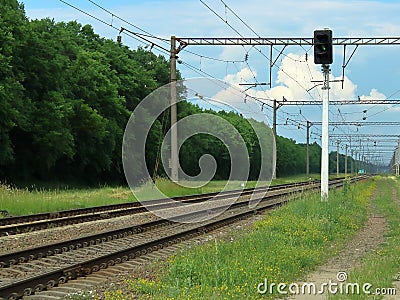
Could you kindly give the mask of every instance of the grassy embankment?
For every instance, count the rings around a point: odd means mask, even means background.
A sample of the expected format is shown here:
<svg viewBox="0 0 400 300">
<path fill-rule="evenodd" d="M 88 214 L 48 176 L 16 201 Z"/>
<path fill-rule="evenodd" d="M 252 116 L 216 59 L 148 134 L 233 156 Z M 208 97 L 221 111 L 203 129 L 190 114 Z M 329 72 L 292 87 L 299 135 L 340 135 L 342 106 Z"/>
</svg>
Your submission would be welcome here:
<svg viewBox="0 0 400 300">
<path fill-rule="evenodd" d="M 38 188 L 34 186 L 27 188 L 17 188 L 4 184 L 0 184 L 0 210 L 7 210 L 10 215 L 21 215 L 52 211 L 89 207 L 102 205 L 137 201 L 128 187 L 105 187 L 85 189 L 67 188 Z M 187 188 L 181 187 L 164 178 L 159 178 L 156 182 L 157 187 L 167 195 L 171 197 L 175 196 L 196 194 L 220 191 L 225 185 L 227 181 L 212 181 L 203 187 L 195 188 Z M 307 180 L 304 175 L 294 176 L 275 179 L 272 184 L 279 184 Z M 153 199 L 153 187 L 150 182 L 138 188 L 147 199 Z M 241 182 L 232 182 L 228 188 L 231 189 L 237 189 L 241 187 Z M 250 181 L 246 183 L 246 187 L 255 187 L 256 181 Z M 318 176 L 313 174 L 312 179 Z"/>
<path fill-rule="evenodd" d="M 246 232 L 236 233 L 228 239 L 214 241 L 181 253 L 170 259 L 154 277 L 130 279 L 126 281 L 127 289 L 106 292 L 106 299 L 129 299 L 133 294 L 143 299 L 271 299 L 279 297 L 275 286 L 274 293 L 259 294 L 256 287 L 266 279 L 270 283 L 286 283 L 294 282 L 304 274 L 312 270 L 340 250 L 346 240 L 362 227 L 367 215 L 367 208 L 372 194 L 376 187 L 375 180 L 370 180 L 347 188 L 342 191 L 331 192 L 329 202 L 321 202 L 319 194 L 306 195 L 267 215 Z"/>
<path fill-rule="evenodd" d="M 375 212 L 383 215 L 386 219 L 389 227 L 388 231 L 385 235 L 385 242 L 372 252 L 364 257 L 362 266 L 349 273 L 347 282 L 358 283 L 360 287 L 360 295 L 339 295 L 331 296 L 330 299 L 381 299 L 382 295 L 378 293 L 389 293 L 388 288 L 391 288 L 394 280 L 400 281 L 400 189 L 400 178 L 390 177 L 388 178 L 380 178 L 378 184 L 378 188 L 375 200 Z M 373 285 L 367 290 L 372 293 L 375 293 L 376 288 L 383 289 L 377 291 L 377 296 L 366 294 L 362 291 L 362 286 L 366 283 Z M 399 300 L 400 289 L 397 289 L 396 294 Z M 397 201 L 393 201 L 393 198 L 397 198 Z"/>
</svg>

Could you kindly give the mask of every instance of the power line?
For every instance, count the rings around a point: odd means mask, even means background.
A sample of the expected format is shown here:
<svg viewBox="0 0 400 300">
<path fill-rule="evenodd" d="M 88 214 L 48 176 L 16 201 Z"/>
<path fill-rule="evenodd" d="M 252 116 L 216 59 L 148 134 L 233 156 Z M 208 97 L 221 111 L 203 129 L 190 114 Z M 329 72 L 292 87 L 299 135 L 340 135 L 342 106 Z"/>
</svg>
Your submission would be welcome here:
<svg viewBox="0 0 400 300">
<path fill-rule="evenodd" d="M 108 13 L 113 17 L 115 17 L 124 22 L 147 34 L 143 36 L 159 39 L 166 42 L 169 40 L 165 39 L 159 38 L 155 36 L 147 31 L 118 16 L 112 12 L 108 10 L 91 0 L 87 0 Z M 191 51 L 185 50 L 187 52 L 194 55 L 211 60 L 229 63 L 230 62 L 244 62 L 242 61 L 231 61 L 214 58 L 198 54 Z M 223 2 L 228 8 L 232 13 L 234 13 L 237 18 L 257 35 L 253 29 L 245 22 L 228 6 Z M 108 24 L 108 23 L 103 21 L 98 18 L 83 11 L 71 5 L 70 6 L 94 18 L 99 21 L 112 27 L 112 24 Z M 246 60 L 245 61 L 254 78 L 256 79 L 254 72 L 251 70 L 250 66 Z M 214 77 L 207 73 L 201 70 L 197 69 L 197 70 L 210 77 Z M 211 9 L 214 13 L 222 19 L 216 12 Z M 233 29 L 239 34 L 241 34 L 231 26 L 229 26 Z M 192 65 L 191 67 L 192 71 L 194 68 Z M 186 63 L 187 66 L 191 66 L 190 65 Z M 63 2 L 70 5 L 64 1 Z M 139 34 L 142 36 L 144 34 Z M 154 45 L 154 43 L 151 44 Z"/>
<path fill-rule="evenodd" d="M 144 33 L 139 35 L 160 40 L 168 44 L 169 44 L 170 40 L 153 35 L 153 34 L 146 30 L 121 17 L 100 5 L 94 1 L 92 0 L 87 0 L 91 3 L 102 10 L 106 12 L 112 16 L 129 25 Z M 244 60 L 226 60 L 203 55 L 184 49 L 183 51 L 187 52 L 188 53 L 202 58 L 214 61 L 216 61 L 228 63 L 240 62 L 244 62 Z"/>
<path fill-rule="evenodd" d="M 87 0 L 108 13 L 113 16 L 124 22 L 145 33 L 145 35 L 137 33 L 132 32 L 127 29 L 123 28 L 123 33 L 127 35 L 140 43 L 147 44 L 143 42 L 143 36 L 148 37 L 155 38 L 162 41 L 167 41 L 167 39 L 160 38 L 143 29 L 124 19 L 120 17 L 91 0 Z M 63 0 L 58 0 L 61 2 L 82 13 L 118 31 L 121 31 L 121 29 L 116 27 L 101 19 Z M 207 59 L 218 61 L 229 62 L 242 62 L 240 61 L 233 61 L 221 60 L 216 58 L 212 58 L 207 56 L 203 56 L 190 51 L 185 51 L 191 54 L 203 57 Z M 163 47 L 145 39 L 148 43 L 159 48 L 159 52 L 169 55 L 169 51 Z M 196 72 L 205 74 L 209 77 L 216 78 L 209 74 L 187 63 L 183 62 L 186 66 L 196 70 Z M 137 35 L 137 37 L 126 32 L 127 31 Z"/>
<path fill-rule="evenodd" d="M 278 56 L 274 62 L 272 62 L 272 49 L 276 49 L 271 45 L 271 57 L 269 58 L 259 49 L 257 49 L 253 44 L 253 48 L 255 49 L 271 63 L 269 64 L 270 70 L 270 82 L 269 84 L 272 88 L 272 74 L 271 69 L 273 66 L 277 67 L 275 64 L 276 61 L 283 52 L 286 46 L 281 50 Z M 278 69 L 282 72 L 289 78 L 290 78 L 303 89 L 313 98 L 315 98 L 311 94 L 298 80 L 294 78 L 282 68 L 278 66 Z M 225 9 L 228 8 L 239 20 L 257 36 L 259 36 L 253 29 L 228 6 L 225 2 L 221 0 L 224 5 L 225 5 Z M 205 1 L 200 0 L 200 2 L 204 4 L 209 10 L 217 16 L 220 20 L 224 21 L 222 17 L 204 2 Z M 258 83 L 257 79 L 254 73 L 251 68 L 247 62 L 248 52 L 246 52 L 246 57 L 245 61 L 255 81 Z M 225 23 L 240 36 L 243 37 L 238 30 L 235 29 L 232 25 L 228 23 L 227 19 L 226 17 Z M 274 114 L 276 117 L 276 110 L 274 107 Z M 274 129 L 276 126 L 274 123 Z"/>
<path fill-rule="evenodd" d="M 220 0 L 225 6 L 227 8 L 241 21 L 244 25 L 258 37 L 260 37 L 246 22 L 235 13 L 235 11 L 234 11 L 222 0 Z"/>
<path fill-rule="evenodd" d="M 330 100 L 330 104 L 341 106 L 346 105 L 367 105 L 388 104 L 396 104 L 394 105 L 400 104 L 400 100 L 382 100 L 378 99 L 358 100 L 354 100 L 344 99 L 342 100 Z M 291 100 L 283 99 L 283 101 L 278 101 L 278 106 L 287 105 L 322 105 L 322 101 L 308 100 Z"/>
<path fill-rule="evenodd" d="M 113 16 L 114 16 L 128 24 L 147 34 L 145 35 L 141 34 L 132 32 L 129 29 L 121 28 L 119 32 L 123 31 L 123 33 L 136 40 L 141 43 L 146 44 L 142 41 L 144 40 L 161 49 L 159 51 L 165 54 L 169 54 L 169 51 L 163 47 L 144 38 L 143 36 L 148 37 L 155 38 L 162 41 L 165 41 L 165 39 L 160 38 L 129 22 L 119 17 L 93 1 L 87 0 L 90 2 Z M 117 30 L 119 29 L 103 20 L 75 6 L 63 0 L 58 0 L 61 2 L 90 17 L 100 22 Z M 181 61 L 181 64 L 185 65 L 186 67 L 203 76 L 205 75 L 216 80 L 220 80 L 214 76 L 200 69 L 199 69 L 188 63 Z M 264 106 L 270 107 L 270 105 L 261 100 L 271 100 L 252 96 L 244 93 L 245 97 L 249 97 L 253 99 L 261 104 L 261 110 Z M 212 57 L 202 56 L 197 54 L 193 52 L 187 51 L 192 54 L 207 58 L 213 60 L 226 62 L 230 62 L 234 63 L 239 61 L 229 61 L 211 58 Z M 127 31 L 137 36 L 137 37 L 130 35 L 124 31 Z"/>
<path fill-rule="evenodd" d="M 243 24 L 253 33 L 259 38 L 260 38 L 260 35 L 250 26 L 231 8 L 222 0 L 220 0 L 229 11 L 238 19 L 239 19 L 242 24 Z M 287 57 L 292 60 L 298 62 L 302 62 L 304 61 L 300 61 L 293 59 L 290 57 L 283 53 L 280 53 L 284 56 Z M 280 51 L 274 48 L 276 47 L 273 47 L 274 50 L 278 51 Z M 226 23 L 228 22 L 226 21 L 225 21 Z M 302 48 L 304 49 L 303 46 Z"/>
<path fill-rule="evenodd" d="M 118 28 L 99 18 L 77 7 L 63 0 L 59 0 L 59 1 L 76 10 L 98 21 L 116 30 L 116 31 L 120 31 L 120 28 Z M 125 32 L 123 33 L 132 38 L 140 43 L 147 44 L 138 38 L 128 33 Z M 161 49 L 163 49 L 164 51 L 159 50 L 160 52 L 165 54 L 169 54 L 169 52 L 165 52 L 165 50 L 162 46 L 156 45 Z"/>
<path fill-rule="evenodd" d="M 116 17 L 120 20 L 125 22 L 130 25 L 145 33 L 146 34 L 140 33 L 140 35 L 146 37 L 155 38 L 164 42 L 167 43 L 168 40 L 166 39 L 159 38 L 155 36 L 141 28 L 119 17 L 110 11 L 90 0 L 88 1 L 104 10 L 112 16 L 112 18 Z M 202 58 L 228 63 L 233 63 L 236 68 L 235 62 L 239 62 L 241 63 L 245 62 L 248 67 L 252 71 L 249 64 L 246 60 L 238 61 L 232 61 L 209 57 L 192 52 L 185 49 L 181 49 L 193 55 L 198 55 L 202 60 Z M 112 23 L 110 24 L 97 17 L 78 8 L 66 2 L 67 1 L 60 0 L 60 2 L 64 3 L 77 10 L 104 24 L 118 30 Z M 398 44 L 398 39 L 391 38 L 387 39 L 384 39 L 377 39 L 370 41 L 362 41 L 368 44 L 372 44 L 376 43 L 380 44 L 384 43 L 391 44 Z M 231 9 L 226 3 L 221 0 L 221 1 L 243 24 L 251 30 L 259 37 L 252 28 Z M 200 69 L 200 70 L 187 63 L 184 63 L 186 67 L 191 67 L 192 69 L 196 69 L 209 77 L 216 78 L 209 74 Z M 281 67 L 275 66 L 284 73 L 290 78 L 294 80 L 300 86 L 305 89 L 297 80 L 284 71 Z M 345 114 L 338 110 L 339 114 L 332 112 L 335 115 L 341 118 L 344 122 L 346 121 Z M 267 59 L 269 58 L 260 50 L 255 47 L 252 47 L 262 54 Z M 390 107 L 376 113 L 371 116 L 373 116 L 383 112 L 390 109 Z M 143 41 L 133 36 L 129 36 L 142 43 Z M 300 112 L 300 116 L 306 120 L 306 117 Z M 240 34 L 237 30 L 232 27 L 226 20 L 226 23 Z M 307 63 L 309 70 L 310 75 L 312 76 L 309 64 Z M 304 49 L 303 45 L 300 41 L 300 46 Z M 166 51 L 159 51 L 166 54 Z M 254 79 L 256 79 L 254 72 L 253 74 Z M 350 41 L 354 44 L 358 42 Z M 273 48 L 275 51 L 280 51 L 274 48 Z M 148 42 L 152 45 L 155 43 Z M 267 100 L 272 100 L 270 99 L 264 99 Z M 310 45 L 310 50 L 312 47 Z M 311 94 L 309 95 L 313 98 Z M 258 99 L 253 97 L 251 98 Z M 338 43 L 340 42 L 338 39 Z"/>
<path fill-rule="evenodd" d="M 370 121 L 364 122 L 360 122 L 354 121 L 356 122 L 348 121 L 345 121 L 341 122 L 330 122 L 329 125 L 334 126 L 347 126 L 352 125 L 360 127 L 363 126 L 399 126 L 400 124 L 400 122 L 392 121 L 394 122 L 386 121 L 380 121 L 374 122 Z M 314 125 L 321 125 L 322 122 L 316 121 L 317 122 L 313 121 L 314 122 L 310 122 Z"/>
<path fill-rule="evenodd" d="M 108 13 L 113 17 L 115 17 L 120 20 L 141 31 L 148 35 L 148 37 L 156 38 L 158 39 L 162 39 L 155 36 L 149 32 L 143 29 L 128 21 L 122 18 L 108 10 L 95 2 L 91 0 L 87 0 L 91 3 L 104 11 Z M 163 39 L 163 41 L 169 42 L 169 40 L 167 39 Z M 65 1 L 59 0 L 63 2 Z"/>
<path fill-rule="evenodd" d="M 202 0 L 199 1 L 205 6 L 214 14 L 221 20 L 230 28 L 236 33 L 240 36 L 243 37 L 241 33 L 237 30 L 230 24 L 225 20 L 214 10 Z M 253 77 L 257 84 L 259 84 L 259 83 L 253 71 L 248 63 L 247 59 L 245 59 L 245 63 L 246 63 Z"/>
<path fill-rule="evenodd" d="M 241 33 L 238 31 L 231 25 L 226 21 L 228 20 L 225 20 L 214 10 L 202 0 L 199 1 L 205 6 L 221 20 L 228 26 L 236 33 L 240 36 L 242 37 Z"/>
<path fill-rule="evenodd" d="M 347 135 L 348 137 L 382 137 L 393 137 L 400 138 L 400 134 L 353 134 L 351 135 Z M 339 137 L 346 136 L 346 135 L 338 134 L 332 134 L 331 137 Z"/>
<path fill-rule="evenodd" d="M 260 39 L 260 35 L 253 30 L 240 16 L 223 1 L 221 0 L 221 1 L 225 6 L 227 8 L 249 29 Z M 271 49 L 273 49 L 279 52 L 279 54 L 277 58 L 278 59 L 280 55 L 282 55 L 296 62 L 303 62 L 291 58 L 291 57 L 283 53 L 283 50 L 280 51 L 271 45 Z M 272 58 L 268 58 L 261 50 L 257 48 L 253 45 L 253 48 L 256 50 L 270 62 L 270 67 L 274 66 L 273 65 Z M 298 81 L 289 74 L 282 69 L 282 68 L 278 67 L 278 69 L 285 73 L 288 77 L 295 81 L 298 85 L 307 91 Z M 204 1 L 200 0 L 201 4 L 202 3 L 210 10 L 222 20 L 224 21 L 222 17 L 206 4 L 205 5 Z M 225 23 L 236 32 L 239 36 L 243 37 L 234 27 L 229 24 L 227 20 L 225 20 Z M 270 84 L 270 88 L 272 84 L 272 82 L 271 81 Z M 309 95 L 313 98 L 311 94 Z"/>
</svg>

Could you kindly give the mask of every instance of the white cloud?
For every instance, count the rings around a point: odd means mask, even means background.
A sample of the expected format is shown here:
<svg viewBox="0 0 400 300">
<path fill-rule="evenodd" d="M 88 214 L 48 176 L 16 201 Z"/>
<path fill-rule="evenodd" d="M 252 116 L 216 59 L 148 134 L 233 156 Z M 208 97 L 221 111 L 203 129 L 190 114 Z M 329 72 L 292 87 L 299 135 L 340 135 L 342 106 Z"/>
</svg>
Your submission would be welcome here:
<svg viewBox="0 0 400 300">
<path fill-rule="evenodd" d="M 394 23 L 390 23 L 386 21 L 387 22 L 379 22 L 372 24 L 372 25 L 374 29 L 374 33 L 375 35 L 384 36 L 398 36 L 398 35 L 400 31 L 400 27 L 398 24 Z"/>
<path fill-rule="evenodd" d="M 244 59 L 244 52 L 242 47 L 236 47 L 228 46 L 224 46 L 222 51 L 220 55 L 219 54 L 219 59 L 230 61 L 236 60 L 240 60 L 239 61 Z"/>
<path fill-rule="evenodd" d="M 288 100 L 321 100 L 321 86 L 323 78 L 320 66 L 313 64 L 313 57 L 308 57 L 307 63 L 304 56 L 288 53 L 283 59 L 278 72 L 277 80 L 271 89 L 264 91 L 248 90 L 247 93 L 255 97 L 281 100 L 283 96 Z M 357 86 L 353 81 L 346 76 L 344 78 L 344 84 L 342 90 L 341 75 L 337 76 L 330 74 L 330 100 L 353 100 L 357 98 L 356 92 Z M 234 85 L 244 82 L 254 82 L 253 75 L 257 75 L 256 71 L 252 71 L 246 67 L 240 70 L 236 73 L 227 75 L 224 80 Z M 363 95 L 359 97 L 362 99 L 387 99 L 384 94 L 373 88 L 368 95 Z"/>
<path fill-rule="evenodd" d="M 243 83 L 245 82 L 253 79 L 254 82 L 254 76 L 258 76 L 257 75 L 256 71 L 253 71 L 246 67 L 246 68 L 241 69 L 241 70 L 234 74 L 228 74 L 223 80 L 233 85 L 239 85 L 239 83 Z"/>
<path fill-rule="evenodd" d="M 360 99 L 363 100 L 384 100 L 388 98 L 384 95 L 384 94 L 380 92 L 376 89 L 372 89 L 369 95 L 364 95 L 360 96 Z"/>
<path fill-rule="evenodd" d="M 400 107 L 398 106 L 396 106 L 392 105 L 390 109 L 389 110 L 389 111 L 394 112 L 400 112 Z"/>
<path fill-rule="evenodd" d="M 275 85 L 267 92 L 267 96 L 272 99 L 280 99 L 284 96 L 287 100 L 320 100 L 321 94 L 321 86 L 323 78 L 320 67 L 313 63 L 313 57 L 308 57 L 307 63 L 305 60 L 305 56 L 289 53 L 282 61 L 278 73 L 278 77 Z M 333 99 L 350 99 L 355 97 L 356 85 L 345 76 L 344 86 L 343 90 L 340 82 L 331 83 L 330 98 Z M 330 81 L 341 80 L 341 76 L 330 75 Z"/>
</svg>

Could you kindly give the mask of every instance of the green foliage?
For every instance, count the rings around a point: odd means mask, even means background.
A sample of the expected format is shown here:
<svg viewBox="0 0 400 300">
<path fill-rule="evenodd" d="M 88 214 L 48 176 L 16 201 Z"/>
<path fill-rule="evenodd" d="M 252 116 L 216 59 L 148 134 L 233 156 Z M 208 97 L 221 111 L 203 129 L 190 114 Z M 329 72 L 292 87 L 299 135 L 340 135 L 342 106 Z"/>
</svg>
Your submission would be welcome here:
<svg viewBox="0 0 400 300">
<path fill-rule="evenodd" d="M 28 182 L 38 180 L 78 181 L 88 184 L 125 182 L 121 164 L 121 150 L 123 133 L 129 117 L 140 101 L 157 88 L 169 82 L 169 62 L 165 57 L 156 55 L 143 48 L 132 50 L 121 44 L 101 37 L 95 33 L 90 25 L 82 25 L 76 22 L 56 22 L 50 19 L 28 20 L 25 16 L 23 6 L 15 0 L 5 0 L 0 7 L 0 179 L 9 182 Z M 249 180 L 257 179 L 260 173 L 263 179 L 269 177 L 271 166 L 260 167 L 262 160 L 260 142 L 256 136 L 253 127 L 266 134 L 260 139 L 263 144 L 272 132 L 264 123 L 245 119 L 233 112 L 219 112 L 204 110 L 190 103 L 180 102 L 178 106 L 179 118 L 198 113 L 217 114 L 235 126 L 244 139 L 250 159 Z M 192 137 L 184 143 L 180 152 L 183 169 L 190 175 L 197 175 L 200 171 L 198 160 L 204 154 L 208 153 L 216 159 L 218 166 L 214 179 L 227 179 L 230 173 L 230 159 L 228 150 L 219 139 L 208 135 L 200 134 Z M 277 146 L 277 176 L 305 173 L 306 152 L 305 146 L 289 139 L 277 136 L 276 140 Z M 163 176 L 166 172 L 161 165 L 157 168 L 162 138 L 171 125 L 167 110 L 153 125 L 146 141 L 146 162 L 150 174 Z M 310 172 L 319 173 L 321 148 L 313 143 L 310 147 Z M 145 123 L 149 118 L 149 112 L 144 111 L 139 114 Z M 216 131 L 225 132 L 225 128 L 220 128 L 215 124 L 210 124 Z M 136 168 L 146 168 L 139 164 Z"/>
<path fill-rule="evenodd" d="M 294 140 L 278 136 L 276 137 L 277 159 L 277 176 L 284 176 L 302 173 L 305 173 L 306 169 L 306 145 L 302 144 L 297 144 Z M 310 173 L 320 173 L 321 152 L 321 148 L 318 144 L 314 143 L 309 146 L 310 160 Z"/>
<path fill-rule="evenodd" d="M 90 25 L 82 25 L 74 21 L 66 23 L 47 19 L 29 21 L 25 16 L 23 7 L 15 0 L 6 0 L 0 9 L 0 178 L 13 182 L 18 181 L 45 180 L 54 179 L 80 181 L 88 183 L 123 181 L 121 169 L 121 148 L 123 132 L 131 112 L 142 99 L 153 90 L 169 81 L 169 65 L 166 59 L 143 49 L 132 50 L 113 41 L 102 38 L 95 33 Z M 159 125 L 148 139 L 153 153 L 161 132 Z M 150 152 L 149 161 L 154 164 L 156 155 Z"/>
<path fill-rule="evenodd" d="M 29 106 L 29 103 L 24 103 L 23 98 L 23 88 L 20 82 L 22 78 L 22 74 L 15 65 L 14 53 L 16 48 L 20 46 L 22 37 L 26 26 L 26 19 L 25 21 L 23 6 L 12 0 L 2 1 L 0 8 L 0 165 L 12 162 L 15 159 L 14 154 L 13 143 L 9 133 L 16 127 L 25 125 L 24 118 L 22 115 L 25 110 L 25 105 Z"/>
</svg>

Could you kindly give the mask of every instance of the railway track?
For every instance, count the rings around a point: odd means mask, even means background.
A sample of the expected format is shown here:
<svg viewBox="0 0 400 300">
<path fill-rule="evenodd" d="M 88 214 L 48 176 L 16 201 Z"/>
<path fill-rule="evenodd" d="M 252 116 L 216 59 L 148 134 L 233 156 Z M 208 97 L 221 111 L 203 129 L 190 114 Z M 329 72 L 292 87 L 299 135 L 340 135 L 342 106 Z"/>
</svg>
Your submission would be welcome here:
<svg viewBox="0 0 400 300">
<path fill-rule="evenodd" d="M 73 240 L 43 247 L 35 248 L 0 256 L 0 263 L 4 266 L 0 270 L 0 299 L 15 299 L 42 291 L 76 278 L 81 277 L 117 264 L 149 253 L 215 229 L 246 217 L 256 211 L 271 209 L 288 200 L 288 196 L 298 191 L 312 190 L 319 188 L 319 183 L 312 183 L 305 186 L 282 187 L 268 193 L 255 209 L 249 208 L 247 200 L 238 201 L 222 214 L 213 219 L 197 223 L 184 224 L 161 220 L 153 221 L 137 226 L 95 235 L 81 239 Z M 227 207 L 217 205 L 212 208 L 205 208 L 198 211 L 180 215 L 181 218 L 202 218 L 214 210 L 223 210 Z M 330 187 L 339 187 L 343 185 L 343 180 L 334 180 L 330 182 Z M 359 177 L 353 180 L 365 179 L 363 177 Z M 156 228 L 157 234 L 153 234 Z"/>
<path fill-rule="evenodd" d="M 146 212 L 148 210 L 139 202 L 126 203 L 109 205 L 78 209 L 42 213 L 29 215 L 0 218 L 0 237 L 45 229 L 62 226 L 112 218 Z M 171 198 L 176 202 L 193 203 L 203 202 L 212 198 L 218 199 L 248 195 L 258 191 L 265 192 L 268 188 L 263 187 L 255 189 L 236 190 L 219 193 L 218 192 L 199 195 L 183 196 Z M 173 206 L 173 203 L 166 204 L 164 199 L 157 199 L 155 200 L 148 200 L 146 206 L 156 209 L 164 209 Z M 284 188 L 304 186 L 309 184 L 316 183 L 316 181 L 301 182 L 271 186 L 268 191 L 278 190 Z"/>
</svg>

